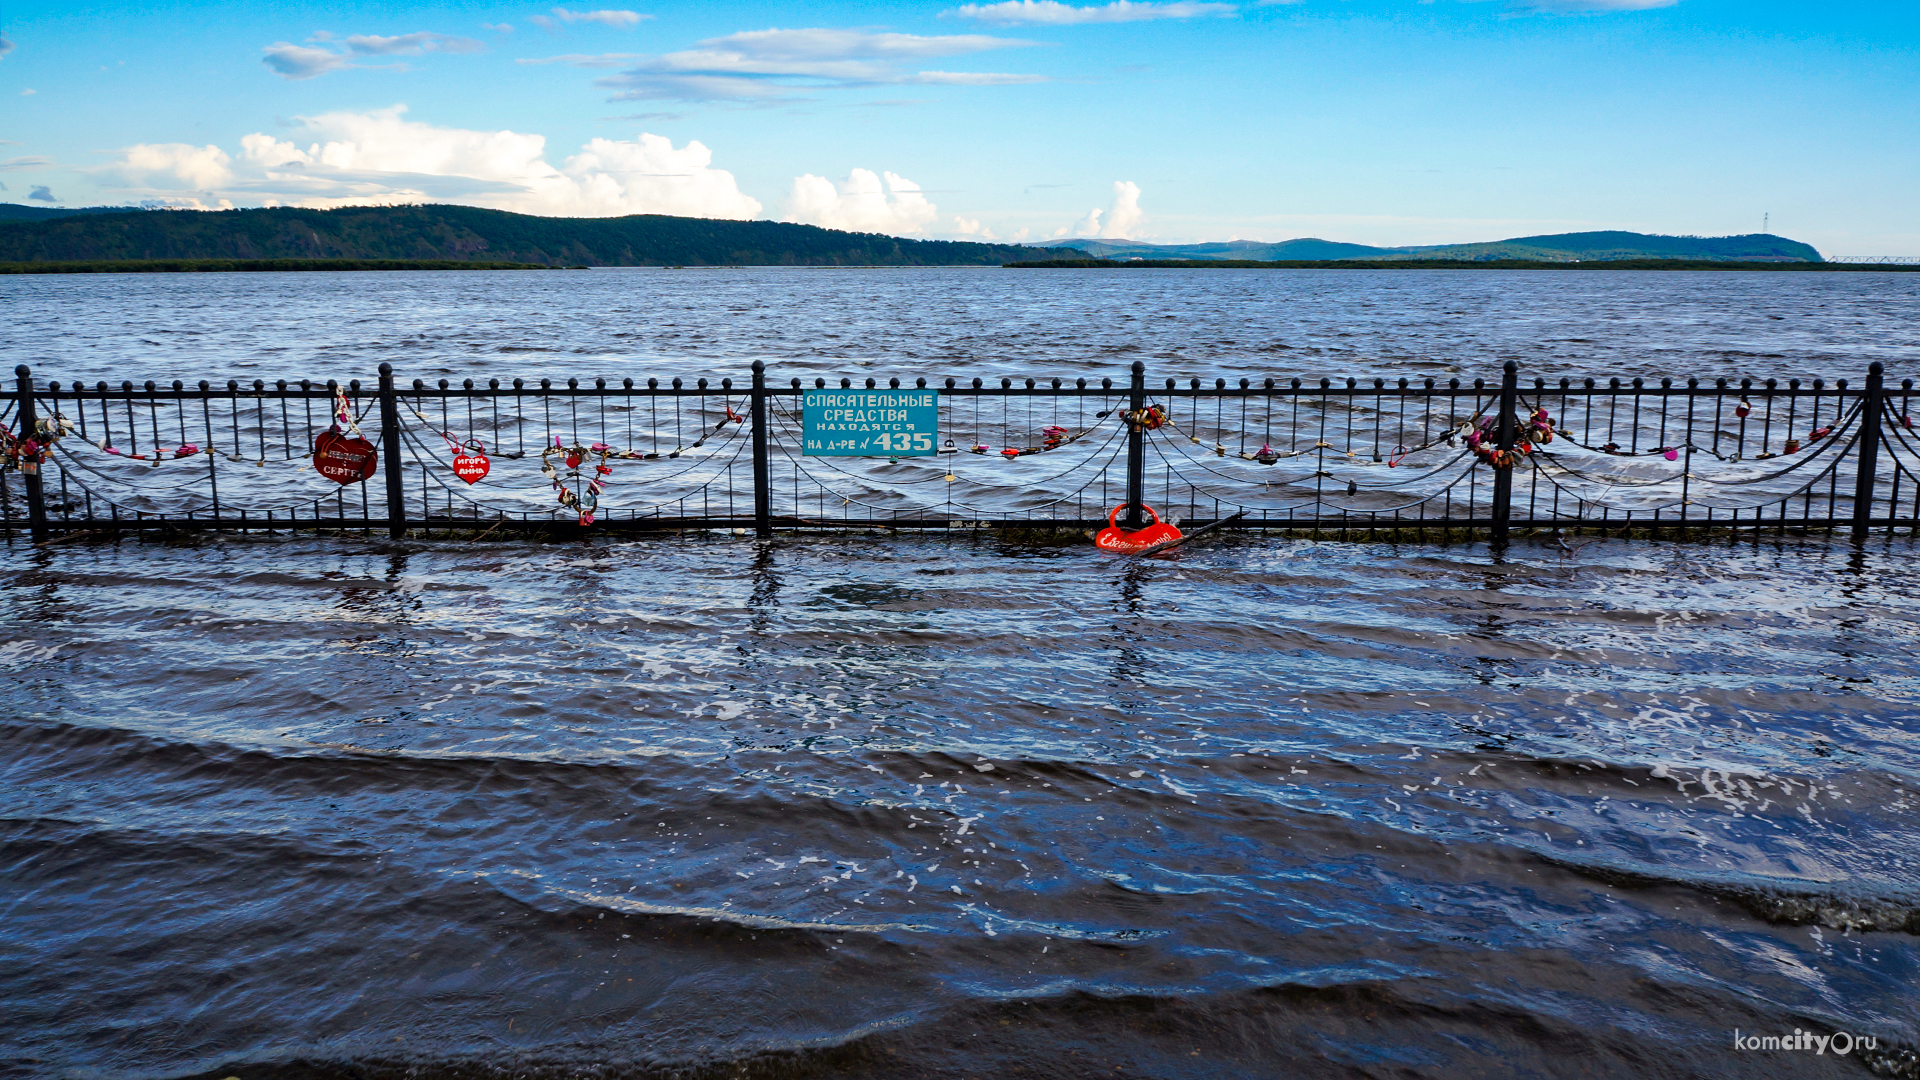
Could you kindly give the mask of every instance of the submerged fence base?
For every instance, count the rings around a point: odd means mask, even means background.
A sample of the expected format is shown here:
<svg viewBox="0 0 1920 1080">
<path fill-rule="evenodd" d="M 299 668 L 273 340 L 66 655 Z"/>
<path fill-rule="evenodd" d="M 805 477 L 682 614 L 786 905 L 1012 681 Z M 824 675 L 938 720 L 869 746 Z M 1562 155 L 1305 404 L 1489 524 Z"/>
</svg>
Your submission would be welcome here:
<svg viewBox="0 0 1920 1080">
<path fill-rule="evenodd" d="M 352 382 L 39 384 L 24 365 L 0 419 L 0 530 L 41 543 L 78 533 L 351 531 L 401 536 L 826 530 L 1093 531 L 1118 512 L 1133 524 L 1153 515 L 1195 527 L 1230 518 L 1237 529 L 1339 537 L 1483 537 L 1498 543 L 1524 530 L 1654 535 L 1847 529 L 1853 537 L 1920 529 L 1920 446 L 1910 422 L 1911 379 L 1889 389 L 1876 362 L 1862 385 L 1741 380 L 1523 382 L 1510 362 L 1498 384 L 1400 380 L 1170 380 L 1151 388 L 1139 362 L 1125 379 L 926 380 L 863 388 L 936 399 L 939 444 L 865 457 L 826 457 L 807 439 L 807 391 L 829 389 L 824 378 L 773 385 L 756 362 L 749 381 L 621 380 L 397 384 L 387 364 L 372 387 Z"/>
</svg>

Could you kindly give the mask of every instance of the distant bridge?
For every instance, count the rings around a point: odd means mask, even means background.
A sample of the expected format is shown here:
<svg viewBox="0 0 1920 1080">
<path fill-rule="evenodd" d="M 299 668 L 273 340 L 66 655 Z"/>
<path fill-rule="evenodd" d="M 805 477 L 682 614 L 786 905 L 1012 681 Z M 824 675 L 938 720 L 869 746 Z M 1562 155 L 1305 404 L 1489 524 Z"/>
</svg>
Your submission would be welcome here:
<svg viewBox="0 0 1920 1080">
<path fill-rule="evenodd" d="M 1900 265 L 1920 265 L 1920 256 L 1899 256 L 1883 255 L 1851 256 L 1844 255 L 1840 256 L 1824 256 L 1825 261 L 1834 263 Z"/>
</svg>

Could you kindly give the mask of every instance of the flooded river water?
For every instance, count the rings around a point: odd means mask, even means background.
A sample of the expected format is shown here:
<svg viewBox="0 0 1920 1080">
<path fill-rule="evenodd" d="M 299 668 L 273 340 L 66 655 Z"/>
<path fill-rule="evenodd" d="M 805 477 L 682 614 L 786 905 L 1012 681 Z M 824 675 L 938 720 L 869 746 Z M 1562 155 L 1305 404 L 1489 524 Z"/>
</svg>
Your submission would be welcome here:
<svg viewBox="0 0 1920 1080">
<path fill-rule="evenodd" d="M 1910 1076 L 1920 1070 L 1920 563 L 1909 540 L 1774 536 L 1755 541 L 1394 545 L 1227 535 L 1152 561 L 978 536 L 840 534 L 755 539 L 713 534 L 558 543 L 259 536 L 10 546 L 0 590 L 0 1075 L 27 1077 L 575 1077 Z M 562 275 L 194 275 L 2 282 L 24 323 L 8 354 L 50 377 L 327 377 L 390 360 L 411 376 L 707 373 L 754 359 L 840 373 L 1083 373 L 1137 358 L 1207 374 L 1298 374 L 1273 356 L 1310 355 L 1330 374 L 1485 368 L 1517 353 L 1579 374 L 1838 374 L 1913 357 L 1911 280 L 1771 275 L 1588 275 L 1562 307 L 1533 311 L 1525 276 L 1321 276 L 1285 298 L 1191 274 L 1129 308 L 1053 283 L 996 315 L 986 292 L 1037 279 L 1008 272 L 652 271 L 645 293 L 583 301 L 640 273 Z M 1214 313 L 1196 336 L 1130 335 L 1117 320 L 1158 309 Z M 1496 330 L 1444 331 L 1420 315 L 1471 303 Z M 1802 1049 L 1749 1049 L 1738 1039 L 1825 1038 Z M 1598 343 L 1542 345 L 1541 321 Z M 1367 293 L 1421 287 L 1414 312 Z"/>
</svg>

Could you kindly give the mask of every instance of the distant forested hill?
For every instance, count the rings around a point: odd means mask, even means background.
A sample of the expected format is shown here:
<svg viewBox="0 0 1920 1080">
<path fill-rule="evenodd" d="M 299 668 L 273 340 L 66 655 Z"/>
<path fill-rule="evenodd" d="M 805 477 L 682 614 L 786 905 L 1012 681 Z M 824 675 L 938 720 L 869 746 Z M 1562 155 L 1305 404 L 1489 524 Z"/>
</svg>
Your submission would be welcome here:
<svg viewBox="0 0 1920 1080">
<path fill-rule="evenodd" d="M 77 215 L 104 213 L 126 213 L 131 209 L 125 206 L 113 207 L 82 207 L 78 208 L 56 207 L 39 207 L 15 203 L 0 203 L 0 221 L 26 220 L 33 221 L 52 219 Z"/>
<path fill-rule="evenodd" d="M 1495 242 L 1398 249 L 1383 258 L 1460 259 L 1484 261 L 1518 259 L 1545 261 L 1604 261 L 1634 259 L 1681 259 L 1701 261 L 1823 261 L 1819 252 L 1810 245 L 1770 234 L 1752 234 L 1716 237 L 1668 236 L 1619 231 L 1603 231 L 1522 237 Z"/>
<path fill-rule="evenodd" d="M 1127 240 L 1078 239 L 1051 242 L 1041 245 L 1059 250 L 1068 247 L 1080 249 L 1098 258 L 1187 259 L 1281 261 L 1328 261 L 1344 259 L 1377 259 L 1390 252 L 1401 250 L 1307 238 L 1279 242 L 1239 241 L 1170 245 L 1159 245 Z"/>
<path fill-rule="evenodd" d="M 0 219 L 0 262 L 325 258 L 486 261 L 570 265 L 805 265 L 828 266 L 930 265 L 996 265 L 1041 256 L 1037 249 L 1012 245 L 905 239 L 876 234 L 849 233 L 796 224 L 641 215 L 613 218 L 547 218 L 463 206 L 431 205 L 310 210 L 285 208 L 220 211 L 141 211 L 75 214 L 44 220 Z"/>
<path fill-rule="evenodd" d="M 1250 241 L 1180 245 L 1157 245 L 1127 240 L 1082 240 L 1053 242 L 1064 246 L 1069 244 L 1100 258 L 1296 261 L 1385 260 L 1546 261 L 1550 262 L 1673 259 L 1700 261 L 1823 261 L 1820 253 L 1810 245 L 1765 233 L 1718 237 L 1667 236 L 1618 231 L 1603 231 L 1521 237 L 1493 242 L 1413 247 L 1373 247 L 1307 238 L 1273 243 Z"/>
</svg>

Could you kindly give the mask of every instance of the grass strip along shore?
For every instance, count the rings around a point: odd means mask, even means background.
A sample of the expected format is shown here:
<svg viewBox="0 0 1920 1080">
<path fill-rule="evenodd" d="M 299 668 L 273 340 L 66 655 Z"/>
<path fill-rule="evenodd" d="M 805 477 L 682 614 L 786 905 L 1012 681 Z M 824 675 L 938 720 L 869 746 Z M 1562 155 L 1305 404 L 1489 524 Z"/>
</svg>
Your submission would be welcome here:
<svg viewBox="0 0 1920 1080">
<path fill-rule="evenodd" d="M 1566 261 L 1528 260 L 1416 260 L 1412 259 L 1299 261 L 1102 259 L 1058 259 L 1003 263 L 1004 268 L 1037 269 L 1145 268 L 1216 269 L 1431 270 L 1460 269 L 1543 270 L 1650 270 L 1896 272 L 1920 272 L 1918 265 L 1815 262 L 1657 259 Z"/>
<path fill-rule="evenodd" d="M 1305 269 L 1338 270 L 1590 270 L 1920 272 L 1920 265 L 1788 262 L 1751 262 L 1661 259 L 1596 261 L 1345 260 L 1329 261 L 1153 260 L 1069 259 L 1004 263 L 1004 269 Z M 72 274 L 234 272 L 554 270 L 561 267 L 532 263 L 447 260 L 280 259 L 179 259 L 0 262 L 0 274 Z"/>
<path fill-rule="evenodd" d="M 351 271 L 490 270 L 547 270 L 556 268 L 539 264 L 512 262 L 483 262 L 448 260 L 406 260 L 298 258 L 272 259 L 179 259 L 0 262 L 0 274 L 65 274 L 132 273 Z"/>
</svg>

